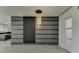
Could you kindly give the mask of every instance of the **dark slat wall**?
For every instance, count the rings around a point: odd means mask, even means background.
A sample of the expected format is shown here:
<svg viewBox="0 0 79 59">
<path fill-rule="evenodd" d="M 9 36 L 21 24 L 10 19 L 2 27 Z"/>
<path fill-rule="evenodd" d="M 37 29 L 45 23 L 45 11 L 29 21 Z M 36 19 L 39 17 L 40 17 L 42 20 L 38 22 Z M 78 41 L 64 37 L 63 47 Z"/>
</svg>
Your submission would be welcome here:
<svg viewBox="0 0 79 59">
<path fill-rule="evenodd" d="M 34 26 L 36 26 L 35 33 L 35 39 L 36 37 L 35 42 L 38 43 L 47 43 L 58 44 L 58 29 L 59 31 L 58 27 L 59 25 L 58 24 L 59 22 L 58 17 L 42 17 L 42 23 L 40 28 L 37 28 L 37 25 Z M 19 16 L 12 16 L 11 19 L 11 42 L 15 44 L 18 43 L 23 43 L 23 38 L 24 40 L 23 35 L 24 35 L 23 32 L 24 28 L 23 27 L 23 17 Z"/>
<path fill-rule="evenodd" d="M 12 44 L 23 43 L 23 17 L 19 16 L 12 16 L 11 19 L 11 42 Z"/>
<path fill-rule="evenodd" d="M 58 17 L 42 17 L 42 24 L 41 24 L 39 29 L 37 26 L 36 24 L 36 43 L 45 43 L 58 44 Z"/>
</svg>

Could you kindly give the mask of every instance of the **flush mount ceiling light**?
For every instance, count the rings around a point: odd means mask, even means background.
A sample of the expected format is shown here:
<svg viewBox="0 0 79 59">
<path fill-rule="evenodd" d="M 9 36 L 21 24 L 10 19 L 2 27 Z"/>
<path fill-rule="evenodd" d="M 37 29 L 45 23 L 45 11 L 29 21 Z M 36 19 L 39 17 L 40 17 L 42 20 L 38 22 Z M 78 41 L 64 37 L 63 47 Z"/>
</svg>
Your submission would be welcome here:
<svg viewBox="0 0 79 59">
<path fill-rule="evenodd" d="M 42 12 L 42 10 L 38 9 L 35 11 L 37 14 L 41 14 Z"/>
</svg>

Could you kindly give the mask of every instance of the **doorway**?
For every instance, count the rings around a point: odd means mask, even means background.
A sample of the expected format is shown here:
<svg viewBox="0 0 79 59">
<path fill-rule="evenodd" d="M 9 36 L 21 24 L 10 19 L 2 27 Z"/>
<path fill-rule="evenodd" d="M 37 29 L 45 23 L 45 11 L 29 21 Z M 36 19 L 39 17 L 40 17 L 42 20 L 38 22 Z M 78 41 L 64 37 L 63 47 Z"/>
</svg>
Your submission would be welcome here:
<svg viewBox="0 0 79 59">
<path fill-rule="evenodd" d="M 26 43 L 35 43 L 35 17 L 23 17 L 24 21 L 24 38 L 23 42 Z"/>
</svg>

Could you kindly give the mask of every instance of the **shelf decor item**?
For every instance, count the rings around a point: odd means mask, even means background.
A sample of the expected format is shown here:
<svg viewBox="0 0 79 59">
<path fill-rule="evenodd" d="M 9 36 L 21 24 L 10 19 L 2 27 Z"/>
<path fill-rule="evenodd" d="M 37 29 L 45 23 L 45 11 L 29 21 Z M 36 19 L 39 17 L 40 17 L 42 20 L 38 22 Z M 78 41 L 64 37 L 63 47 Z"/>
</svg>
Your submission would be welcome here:
<svg viewBox="0 0 79 59">
<path fill-rule="evenodd" d="M 4 24 L 0 23 L 0 32 L 7 32 L 7 26 Z"/>
</svg>

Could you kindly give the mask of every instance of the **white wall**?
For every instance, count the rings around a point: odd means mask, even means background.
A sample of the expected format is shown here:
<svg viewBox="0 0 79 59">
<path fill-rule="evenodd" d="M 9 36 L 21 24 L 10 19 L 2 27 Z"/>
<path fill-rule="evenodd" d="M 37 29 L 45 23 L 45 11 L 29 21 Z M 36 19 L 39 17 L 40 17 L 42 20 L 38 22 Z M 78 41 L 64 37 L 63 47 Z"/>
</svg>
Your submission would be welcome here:
<svg viewBox="0 0 79 59">
<path fill-rule="evenodd" d="M 11 17 L 9 12 L 11 11 L 9 10 L 5 7 L 1 7 L 0 5 L 0 22 L 1 24 L 5 24 L 7 26 L 7 30 L 10 31 L 11 31 Z M 0 30 L 0 32 L 1 32 L 1 31 Z"/>
<path fill-rule="evenodd" d="M 7 27 L 7 31 L 11 31 L 11 20 L 10 16 L 3 16 L 5 17 L 0 16 L 0 23 L 6 25 Z"/>
<path fill-rule="evenodd" d="M 68 50 L 66 47 L 66 40 L 65 37 L 66 39 L 65 28 L 65 20 L 70 17 L 72 17 L 72 50 L 69 52 L 79 52 L 79 10 L 77 6 L 71 8 L 70 9 L 63 14 L 64 15 L 59 16 L 59 46 Z"/>
</svg>

